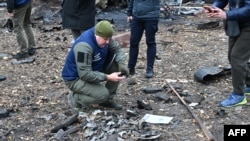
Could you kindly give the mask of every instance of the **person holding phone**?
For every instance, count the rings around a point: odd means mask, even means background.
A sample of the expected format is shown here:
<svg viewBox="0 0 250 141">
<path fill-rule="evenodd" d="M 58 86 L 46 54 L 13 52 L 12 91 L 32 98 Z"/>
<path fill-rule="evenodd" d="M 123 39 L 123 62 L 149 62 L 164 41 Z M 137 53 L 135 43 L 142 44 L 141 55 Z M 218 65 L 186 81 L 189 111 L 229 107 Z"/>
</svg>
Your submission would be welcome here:
<svg viewBox="0 0 250 141">
<path fill-rule="evenodd" d="M 124 80 L 129 75 L 129 71 L 125 63 L 125 56 L 121 49 L 120 45 L 112 40 L 112 36 L 114 31 L 112 25 L 107 21 L 104 20 L 97 23 L 94 27 L 87 30 L 79 36 L 73 45 L 66 58 L 64 66 L 62 70 L 62 77 L 66 85 L 72 92 L 68 95 L 68 99 L 69 103 L 75 112 L 83 110 L 83 108 L 91 104 L 99 104 L 100 106 L 113 108 L 117 110 L 122 110 L 122 105 L 117 103 L 114 99 L 120 81 Z"/>
<path fill-rule="evenodd" d="M 246 98 L 246 94 L 250 94 L 250 71 L 249 67 L 248 62 L 250 58 L 250 50 L 249 46 L 250 42 L 250 0 L 215 0 L 213 4 L 211 10 L 206 10 L 208 18 L 216 18 L 221 20 L 230 21 L 237 21 L 239 25 L 240 29 L 240 34 L 235 37 L 229 36 L 228 41 L 228 59 L 232 69 L 231 68 L 232 81 L 233 91 L 224 101 L 220 102 L 220 106 L 225 107 L 229 107 L 246 104 L 247 102 Z M 229 4 L 229 10 L 225 12 L 224 8 Z"/>
</svg>

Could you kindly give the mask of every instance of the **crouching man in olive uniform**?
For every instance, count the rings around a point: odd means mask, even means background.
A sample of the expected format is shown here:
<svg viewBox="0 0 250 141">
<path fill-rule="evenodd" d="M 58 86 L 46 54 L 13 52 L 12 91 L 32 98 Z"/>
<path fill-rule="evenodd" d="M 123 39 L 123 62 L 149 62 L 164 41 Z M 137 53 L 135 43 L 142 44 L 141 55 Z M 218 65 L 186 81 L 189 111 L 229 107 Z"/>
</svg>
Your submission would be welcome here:
<svg viewBox="0 0 250 141">
<path fill-rule="evenodd" d="M 115 102 L 113 98 L 116 93 L 120 81 L 125 79 L 129 72 L 125 64 L 125 56 L 121 49 L 119 44 L 115 42 L 111 39 L 114 31 L 111 24 L 107 21 L 100 21 L 92 28 L 86 31 L 76 40 L 68 54 L 66 59 L 65 64 L 62 70 L 62 76 L 64 80 L 66 85 L 72 92 L 68 96 L 69 103 L 74 110 L 74 111 L 78 111 L 84 106 L 91 104 L 98 104 L 101 106 L 113 108 L 117 110 L 122 109 L 122 105 Z M 102 82 L 106 81 L 106 83 Z"/>
</svg>

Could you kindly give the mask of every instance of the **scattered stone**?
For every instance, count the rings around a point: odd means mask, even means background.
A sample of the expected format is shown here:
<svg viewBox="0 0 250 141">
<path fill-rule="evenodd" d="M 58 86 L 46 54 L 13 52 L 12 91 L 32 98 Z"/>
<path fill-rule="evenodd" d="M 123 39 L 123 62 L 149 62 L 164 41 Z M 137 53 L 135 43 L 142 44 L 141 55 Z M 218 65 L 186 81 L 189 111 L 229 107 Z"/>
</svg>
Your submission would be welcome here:
<svg viewBox="0 0 250 141">
<path fill-rule="evenodd" d="M 10 112 L 10 110 L 6 109 L 1 109 L 0 107 L 0 118 L 4 118 L 9 116 Z"/>
<path fill-rule="evenodd" d="M 166 103 L 169 99 L 169 97 L 166 93 L 162 92 L 157 92 L 159 93 L 156 93 L 155 97 L 159 100 L 164 100 Z"/>
<path fill-rule="evenodd" d="M 156 131 L 147 131 L 142 134 L 141 135 L 141 136 L 136 139 L 145 140 L 153 140 L 158 138 L 162 135 Z"/>
<path fill-rule="evenodd" d="M 127 84 L 130 85 L 135 85 L 136 84 L 136 80 L 134 78 L 131 78 L 127 79 Z"/>
<path fill-rule="evenodd" d="M 150 104 L 144 101 L 137 100 L 138 108 L 141 109 L 152 110 L 152 108 Z"/>
<path fill-rule="evenodd" d="M 181 120 L 178 119 L 178 121 L 177 119 L 171 127 L 173 129 L 178 125 Z"/>
<path fill-rule="evenodd" d="M 0 81 L 2 81 L 6 80 L 6 76 L 0 75 Z"/>
<path fill-rule="evenodd" d="M 219 116 L 221 118 L 225 118 L 227 115 L 226 111 L 223 109 L 219 109 L 221 110 L 216 110 L 214 111 L 215 115 Z"/>
<path fill-rule="evenodd" d="M 184 98 L 184 99 L 188 104 L 193 103 L 200 103 L 204 100 L 206 99 L 202 96 L 197 94 L 194 95 L 189 96 L 185 97 Z"/>
<path fill-rule="evenodd" d="M 71 116 L 67 119 L 61 124 L 58 125 L 52 129 L 51 128 L 51 133 L 55 133 L 59 131 L 61 129 L 67 129 L 68 126 L 75 122 L 77 122 L 78 118 L 77 120 L 78 114 L 75 114 Z"/>
<path fill-rule="evenodd" d="M 130 117 L 133 116 L 137 116 L 138 114 L 138 112 L 127 109 L 129 110 L 126 111 L 128 116 Z"/>
<path fill-rule="evenodd" d="M 57 139 L 62 139 L 62 138 L 64 134 L 65 133 L 63 129 L 60 129 L 55 135 L 54 137 Z"/>
<path fill-rule="evenodd" d="M 142 92 L 147 93 L 155 93 L 160 92 L 164 89 L 156 87 L 148 87 L 142 90 L 144 91 Z"/>
</svg>

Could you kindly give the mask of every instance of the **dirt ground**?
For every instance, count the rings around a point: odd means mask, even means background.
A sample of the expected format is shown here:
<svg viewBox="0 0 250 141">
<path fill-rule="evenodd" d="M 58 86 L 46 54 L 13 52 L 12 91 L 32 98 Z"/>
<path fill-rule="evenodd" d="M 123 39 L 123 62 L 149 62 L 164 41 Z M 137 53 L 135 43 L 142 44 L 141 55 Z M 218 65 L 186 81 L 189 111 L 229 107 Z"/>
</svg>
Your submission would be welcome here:
<svg viewBox="0 0 250 141">
<path fill-rule="evenodd" d="M 221 24 L 218 27 L 200 30 L 196 26 L 208 20 L 203 14 L 195 16 L 179 16 L 175 20 L 165 19 L 161 19 L 159 25 L 159 30 L 156 35 L 157 41 L 157 59 L 155 63 L 155 77 L 151 79 L 144 78 L 146 58 L 146 50 L 145 37 L 142 38 L 139 57 L 135 75 L 122 82 L 117 93 L 116 99 L 124 106 L 122 111 L 115 111 L 94 106 L 87 110 L 78 117 L 80 121 L 72 124 L 68 127 L 80 127 L 74 132 L 66 135 L 60 139 L 56 139 L 55 134 L 51 130 L 55 127 L 63 122 L 73 115 L 67 102 L 67 98 L 68 90 L 65 86 L 61 77 L 61 71 L 68 49 L 72 36 L 69 30 L 62 29 L 60 24 L 56 22 L 51 22 L 47 23 L 37 18 L 34 22 L 34 28 L 37 45 L 37 53 L 35 56 L 35 61 L 31 63 L 15 64 L 11 63 L 12 60 L 11 55 L 19 51 L 14 33 L 9 31 L 5 28 L 0 28 L 0 48 L 2 56 L 0 62 L 0 73 L 8 78 L 4 81 L 0 82 L 0 108 L 9 111 L 8 116 L 0 118 L 0 140 L 5 141 L 46 141 L 50 140 L 85 141 L 96 141 L 114 140 L 125 141 L 142 140 L 147 137 L 153 137 L 160 141 L 204 141 L 209 140 L 204 131 L 202 130 L 197 121 L 187 108 L 173 91 L 169 88 L 169 84 L 181 94 L 181 98 L 189 101 L 188 103 L 197 103 L 197 105 L 191 107 L 193 114 L 199 118 L 206 129 L 210 131 L 214 138 L 219 141 L 223 141 L 224 125 L 241 124 L 250 124 L 249 104 L 231 108 L 222 108 L 218 106 L 220 101 L 227 97 L 232 92 L 231 79 L 230 74 L 215 78 L 214 80 L 207 84 L 203 84 L 194 80 L 194 73 L 199 69 L 204 67 L 221 66 L 228 66 L 227 53 L 227 38 L 224 33 Z M 145 114 L 149 114 L 165 116 L 174 118 L 167 124 L 149 124 L 148 130 L 157 132 L 156 136 L 141 136 L 146 129 L 139 126 L 139 121 Z M 145 88 L 159 88 L 162 95 L 167 95 L 169 100 L 160 100 L 156 98 L 157 93 L 145 93 Z M 129 30 L 127 22 L 120 22 L 113 24 L 117 27 L 122 26 L 124 30 L 117 30 L 116 34 L 124 32 Z M 138 107 L 138 101 L 142 101 L 148 103 L 152 108 L 151 110 L 143 109 Z M 123 13 L 119 13 L 116 17 L 112 17 L 116 21 L 121 20 L 122 16 L 126 17 Z M 136 111 L 135 116 L 128 116 L 129 111 Z M 107 129 L 107 121 L 113 121 L 115 122 Z M 85 123 L 92 123 L 95 122 L 95 127 L 91 128 Z M 135 80 L 136 85 L 129 85 L 130 80 Z M 85 122 L 81 119 L 87 115 L 90 117 Z M 128 54 L 128 48 L 123 48 L 127 58 Z M 55 12 L 58 7 L 53 7 Z M 121 124 L 116 123 L 122 120 Z M 97 112 L 98 109 L 102 111 Z"/>
</svg>

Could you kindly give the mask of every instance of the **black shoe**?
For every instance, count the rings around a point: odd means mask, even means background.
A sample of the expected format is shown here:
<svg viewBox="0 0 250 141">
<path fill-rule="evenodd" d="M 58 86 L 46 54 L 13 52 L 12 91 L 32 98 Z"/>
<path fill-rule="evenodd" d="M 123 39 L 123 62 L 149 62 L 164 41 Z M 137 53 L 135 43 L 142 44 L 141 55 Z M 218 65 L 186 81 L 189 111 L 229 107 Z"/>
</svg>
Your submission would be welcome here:
<svg viewBox="0 0 250 141">
<path fill-rule="evenodd" d="M 145 75 L 146 78 L 152 78 L 154 75 L 154 73 L 152 69 L 147 69 Z"/>
<path fill-rule="evenodd" d="M 24 59 L 29 57 L 28 53 L 18 53 L 13 57 L 18 60 Z"/>
<path fill-rule="evenodd" d="M 36 53 L 36 49 L 35 48 L 32 48 L 28 49 L 28 55 L 32 56 L 33 55 Z"/>
<path fill-rule="evenodd" d="M 135 70 L 136 69 L 133 68 L 129 69 L 129 73 L 130 75 L 134 75 L 135 74 Z"/>
<path fill-rule="evenodd" d="M 0 81 L 2 81 L 6 80 L 6 76 L 0 75 Z"/>
<path fill-rule="evenodd" d="M 122 105 L 117 103 L 113 100 L 109 100 L 105 102 L 100 104 L 99 105 L 103 107 L 114 108 L 116 110 L 122 110 L 123 106 L 122 108 Z"/>
</svg>

